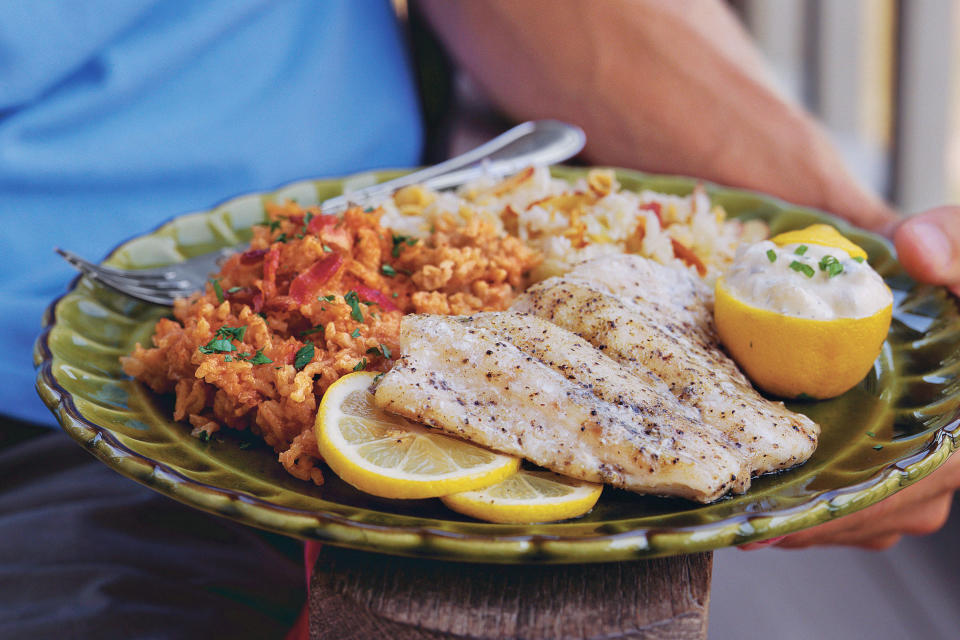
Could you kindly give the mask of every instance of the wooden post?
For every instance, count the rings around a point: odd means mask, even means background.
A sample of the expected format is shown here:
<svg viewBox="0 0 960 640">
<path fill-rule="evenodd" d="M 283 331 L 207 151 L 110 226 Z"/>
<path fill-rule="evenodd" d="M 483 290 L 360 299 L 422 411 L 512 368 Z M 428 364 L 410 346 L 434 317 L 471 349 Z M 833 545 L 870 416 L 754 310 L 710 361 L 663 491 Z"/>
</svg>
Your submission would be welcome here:
<svg viewBox="0 0 960 640">
<path fill-rule="evenodd" d="M 323 548 L 314 568 L 309 597 L 309 626 L 311 639 L 433 640 L 443 638 L 521 638 L 528 640 L 575 638 L 688 640 L 706 638 L 712 558 L 712 552 L 631 562 L 579 565 L 480 565 L 394 557 L 327 547 Z"/>
</svg>

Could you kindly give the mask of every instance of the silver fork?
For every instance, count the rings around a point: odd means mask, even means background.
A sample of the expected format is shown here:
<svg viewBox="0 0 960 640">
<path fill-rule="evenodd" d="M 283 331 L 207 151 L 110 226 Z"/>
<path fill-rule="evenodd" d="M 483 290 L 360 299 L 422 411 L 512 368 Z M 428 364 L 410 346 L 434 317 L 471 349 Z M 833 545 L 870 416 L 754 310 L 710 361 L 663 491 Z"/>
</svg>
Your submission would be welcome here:
<svg viewBox="0 0 960 640">
<path fill-rule="evenodd" d="M 324 214 L 339 213 L 354 204 L 364 206 L 378 203 L 398 189 L 413 184 L 421 184 L 434 189 L 446 189 L 461 185 L 485 174 L 505 176 L 531 165 L 547 165 L 561 162 L 577 154 L 585 145 L 585 135 L 579 127 L 552 120 L 542 120 L 523 123 L 472 150 L 443 162 L 389 181 L 347 193 L 324 201 L 320 206 Z M 172 306 L 174 300 L 202 289 L 210 275 L 224 259 L 246 247 L 241 246 L 227 248 L 167 266 L 140 270 L 124 270 L 93 263 L 59 247 L 55 251 L 86 276 L 131 297 L 162 306 Z"/>
</svg>

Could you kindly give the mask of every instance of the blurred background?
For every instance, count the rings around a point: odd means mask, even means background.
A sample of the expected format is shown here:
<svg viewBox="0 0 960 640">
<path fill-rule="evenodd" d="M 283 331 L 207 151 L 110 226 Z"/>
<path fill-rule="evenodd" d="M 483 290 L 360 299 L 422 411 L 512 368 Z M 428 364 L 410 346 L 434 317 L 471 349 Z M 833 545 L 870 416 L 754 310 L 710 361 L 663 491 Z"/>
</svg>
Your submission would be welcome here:
<svg viewBox="0 0 960 640">
<path fill-rule="evenodd" d="M 960 68 L 957 64 L 960 2 L 953 0 L 738 0 L 732 3 L 769 62 L 776 83 L 782 91 L 810 109 L 824 123 L 858 176 L 906 213 L 960 199 Z"/>
</svg>

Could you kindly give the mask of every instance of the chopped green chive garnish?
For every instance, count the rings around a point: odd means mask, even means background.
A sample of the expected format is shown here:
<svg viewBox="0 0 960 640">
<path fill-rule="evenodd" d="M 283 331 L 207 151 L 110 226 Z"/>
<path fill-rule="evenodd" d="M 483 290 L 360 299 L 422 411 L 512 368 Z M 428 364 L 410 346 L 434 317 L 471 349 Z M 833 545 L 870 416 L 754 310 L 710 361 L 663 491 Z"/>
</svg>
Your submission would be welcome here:
<svg viewBox="0 0 960 640">
<path fill-rule="evenodd" d="M 268 364 L 274 362 L 263 354 L 262 349 L 258 349 L 254 357 L 249 360 L 250 363 L 256 365 L 264 364 Z"/>
<path fill-rule="evenodd" d="M 262 312 L 259 312 L 255 315 L 257 315 L 263 319 L 265 320 L 267 319 L 267 315 L 266 314 Z"/>
<path fill-rule="evenodd" d="M 867 431 L 866 434 L 867 436 L 872 437 L 876 437 L 876 435 L 875 433 L 871 431 Z"/>
<path fill-rule="evenodd" d="M 863 263 L 864 262 L 864 258 L 859 256 L 851 258 L 855 261 L 859 263 Z"/>
<path fill-rule="evenodd" d="M 233 360 L 233 359 L 232 355 L 228 354 L 224 356 L 224 361 L 227 362 L 232 362 Z"/>
<path fill-rule="evenodd" d="M 324 295 L 326 296 L 322 296 L 318 297 L 318 300 L 322 300 L 326 301 L 331 302 L 335 301 L 336 297 L 335 295 Z"/>
<path fill-rule="evenodd" d="M 365 369 L 367 365 L 367 361 L 366 358 L 362 358 L 355 366 L 353 369 L 355 371 L 360 371 Z"/>
<path fill-rule="evenodd" d="M 359 297 L 356 291 L 350 290 L 344 297 L 345 302 L 352 308 L 351 317 L 356 321 L 361 323 L 365 321 L 360 307 Z"/>
<path fill-rule="evenodd" d="M 399 294 L 396 292 L 394 292 L 390 295 L 394 298 L 397 298 Z"/>
<path fill-rule="evenodd" d="M 227 291 L 227 293 L 236 293 L 242 290 L 244 288 L 240 286 L 235 286 L 230 288 Z"/>
<path fill-rule="evenodd" d="M 211 283 L 218 302 L 221 305 L 224 301 L 224 294 L 222 288 L 218 279 L 211 279 L 210 282 Z"/>
<path fill-rule="evenodd" d="M 351 337 L 356 338 L 360 336 L 360 332 L 359 328 L 355 328 L 351 333 Z"/>
<path fill-rule="evenodd" d="M 795 249 L 794 254 L 802 256 L 806 253 L 808 249 L 808 245 L 800 245 Z"/>
<path fill-rule="evenodd" d="M 393 267 L 388 264 L 382 264 L 381 269 L 382 272 L 389 277 L 393 277 L 396 275 L 396 271 Z"/>
<path fill-rule="evenodd" d="M 374 211 L 374 208 L 372 207 L 368 207 L 364 209 L 365 214 L 366 213 L 370 213 Z"/>
<path fill-rule="evenodd" d="M 766 250 L 766 255 L 768 259 L 771 263 L 775 262 L 777 256 L 775 251 L 771 249 Z"/>
<path fill-rule="evenodd" d="M 790 263 L 789 267 L 793 270 L 802 273 L 808 277 L 812 278 L 815 274 L 814 269 L 808 265 L 795 260 Z"/>
<path fill-rule="evenodd" d="M 382 372 L 376 375 L 373 380 L 373 384 L 375 384 L 386 374 Z"/>
<path fill-rule="evenodd" d="M 332 252 L 332 250 L 328 245 L 324 244 L 322 246 L 323 251 L 326 252 Z"/>
<path fill-rule="evenodd" d="M 282 233 L 275 239 L 275 243 L 276 242 L 286 243 L 288 240 L 287 234 L 286 233 Z"/>
<path fill-rule="evenodd" d="M 211 436 L 210 432 L 203 430 L 198 433 L 197 438 L 202 441 L 205 442 L 209 442 L 211 438 Z"/>
<path fill-rule="evenodd" d="M 310 335 L 315 333 L 319 333 L 323 335 L 325 331 L 325 327 L 322 325 L 317 325 L 305 330 L 300 332 L 299 336 L 305 336 Z"/>
<path fill-rule="evenodd" d="M 881 450 L 883 447 L 883 445 L 874 445 L 872 448 L 875 450 Z"/>
<path fill-rule="evenodd" d="M 833 277 L 843 272 L 843 267 L 838 259 L 831 255 L 825 255 L 819 262 L 819 269 L 828 273 L 828 277 Z"/>
<path fill-rule="evenodd" d="M 294 366 L 298 371 L 302 369 L 313 360 L 315 353 L 315 348 L 313 342 L 308 342 L 295 353 Z"/>
</svg>

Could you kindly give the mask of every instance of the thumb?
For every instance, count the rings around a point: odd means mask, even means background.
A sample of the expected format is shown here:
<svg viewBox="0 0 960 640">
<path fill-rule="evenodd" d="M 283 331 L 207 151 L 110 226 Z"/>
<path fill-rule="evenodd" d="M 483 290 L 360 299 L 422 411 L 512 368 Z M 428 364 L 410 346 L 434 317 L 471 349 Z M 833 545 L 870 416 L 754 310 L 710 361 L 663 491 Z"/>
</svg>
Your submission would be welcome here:
<svg viewBox="0 0 960 640">
<path fill-rule="evenodd" d="M 920 281 L 948 286 L 956 294 L 960 295 L 960 207 L 946 206 L 933 209 L 908 219 L 895 230 L 893 237 L 900 262 L 913 277 Z"/>
</svg>

